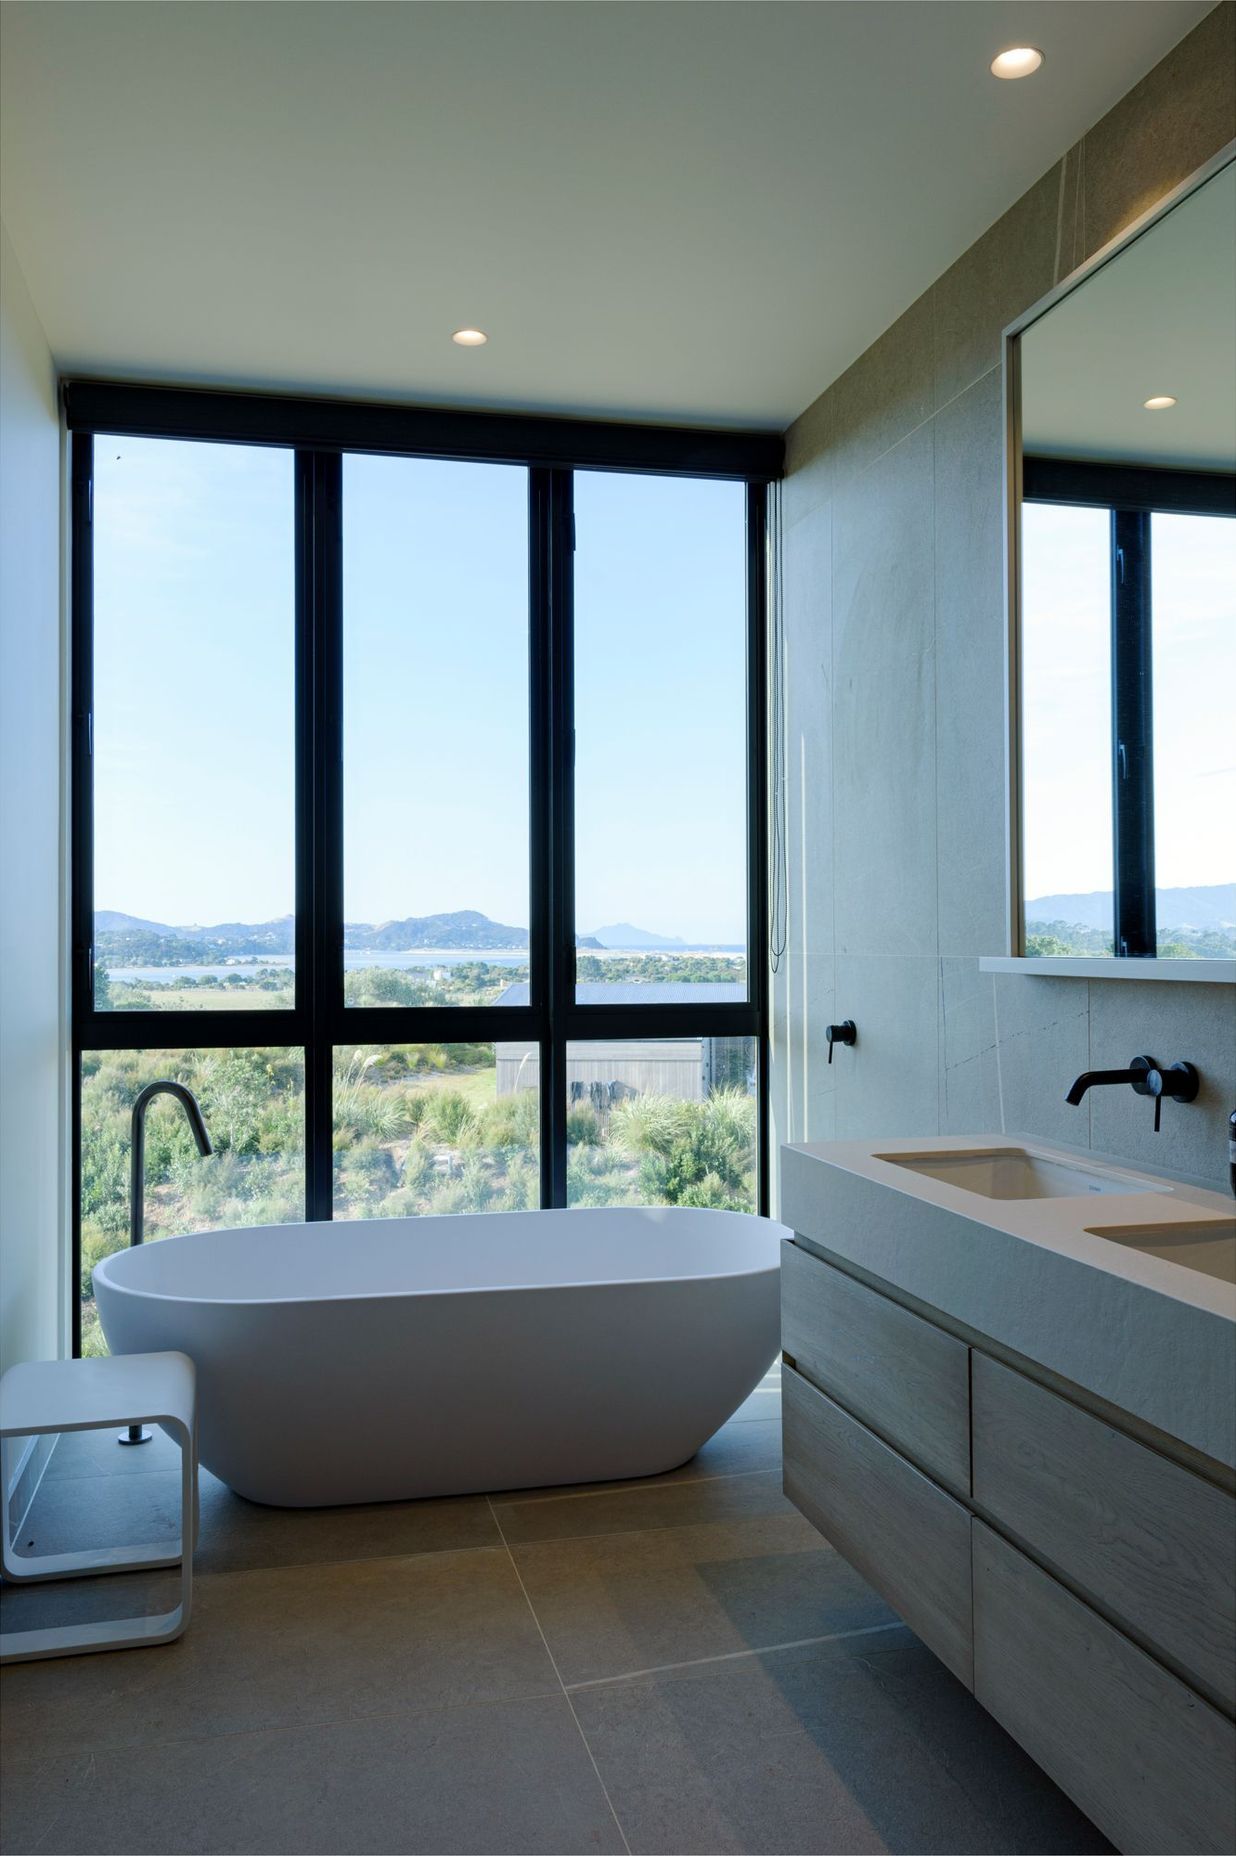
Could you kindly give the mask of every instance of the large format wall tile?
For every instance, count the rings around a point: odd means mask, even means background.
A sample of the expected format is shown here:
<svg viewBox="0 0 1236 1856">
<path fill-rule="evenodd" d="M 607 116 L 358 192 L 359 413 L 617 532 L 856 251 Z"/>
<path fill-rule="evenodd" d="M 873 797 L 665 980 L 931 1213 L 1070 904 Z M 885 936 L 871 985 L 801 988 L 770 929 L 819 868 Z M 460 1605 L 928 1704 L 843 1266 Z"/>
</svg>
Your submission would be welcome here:
<svg viewBox="0 0 1236 1856">
<path fill-rule="evenodd" d="M 930 292 L 933 303 L 935 406 L 942 407 L 1001 361 L 1001 334 L 1005 327 L 1054 285 L 1061 193 L 1061 166 L 1057 163 L 942 276 Z"/>
<path fill-rule="evenodd" d="M 836 1136 L 841 1139 L 885 1135 L 931 1135 L 938 1132 L 938 964 L 934 958 L 838 956 L 836 963 L 836 1006 L 838 1017 L 855 1019 L 858 1035 L 856 1045 L 836 1052 Z"/>
<path fill-rule="evenodd" d="M 826 395 L 830 440 L 839 473 L 851 474 L 864 469 L 930 417 L 933 408 L 932 363 L 933 325 L 929 292 L 919 299 L 835 382 Z"/>
<path fill-rule="evenodd" d="M 848 486 L 835 505 L 833 627 L 834 920 L 838 953 L 935 954 L 936 942 L 935 674 L 932 554 L 932 432 L 928 425 L 914 433 Z"/>
<path fill-rule="evenodd" d="M 998 1133 L 1001 1129 L 998 1052 L 996 1046 L 994 985 L 992 975 L 981 973 L 976 957 L 942 957 L 939 962 L 940 1056 L 940 1132 L 947 1134 Z"/>
<path fill-rule="evenodd" d="M 1086 135 L 1084 145 L 1084 239 L 1087 256 L 1099 249 L 1212 157 L 1236 132 L 1236 5 L 1224 0 Z"/>
<path fill-rule="evenodd" d="M 820 396 L 795 422 L 786 435 L 785 475 L 780 488 L 782 521 L 786 534 L 814 510 L 829 500 L 835 480 L 836 456 L 832 441 L 836 404 L 831 390 Z"/>
<path fill-rule="evenodd" d="M 942 410 L 935 422 L 935 572 L 936 714 L 939 947 L 941 954 L 995 954 L 1007 952 L 1005 714 L 1005 634 L 1002 571 L 1002 375 L 997 367 Z"/>
<path fill-rule="evenodd" d="M 1006 951 L 1004 704 L 1005 617 L 1001 565 L 1001 332 L 1065 274 L 1222 147 L 1236 128 L 1236 4 L 1224 0 L 1143 81 L 1053 167 L 811 406 L 787 435 L 785 616 L 792 674 L 805 680 L 793 723 L 799 754 L 799 790 L 788 852 L 802 864 L 786 971 L 774 984 L 772 1085 L 775 1139 L 872 1134 L 1007 1130 L 1087 1146 L 1131 1159 L 1166 1160 L 1213 1181 L 1219 1174 L 1226 1117 L 1236 1096 L 1232 990 L 978 975 L 975 956 Z M 1190 1056 L 1214 1077 L 1193 1109 L 1176 1113 L 1177 1150 L 1157 1145 L 1130 1092 L 1109 1092 L 1074 1110 L 1063 1099 L 1073 1077 L 1092 1062 L 1124 1061 L 1148 1035 L 1129 1037 L 1135 1024 L 1156 1026 L 1147 1048 L 1159 1057 Z M 822 1091 L 812 1080 L 812 1023 L 828 985 L 815 961 L 830 946 L 836 955 L 832 1016 L 859 1022 L 859 1048 L 840 1052 Z M 824 534 L 831 529 L 831 685 L 822 659 Z M 823 815 L 823 792 L 831 792 L 831 836 Z M 1099 1050 L 1120 1029 L 1120 1051 Z M 821 938 L 831 906 L 833 940 Z"/>
<path fill-rule="evenodd" d="M 1088 983 L 1082 980 L 1017 975 L 995 977 L 998 1076 L 1003 1128 L 1012 1133 L 1032 1134 L 1080 1146 L 1089 1144 L 1089 1116 L 1086 1104 L 1073 1108 L 1065 1100 L 1069 1085 L 1090 1063 Z"/>
<path fill-rule="evenodd" d="M 791 953 L 774 979 L 775 1071 L 777 1090 L 777 1137 L 782 1140 L 803 1141 L 831 1138 L 834 1124 L 834 1095 L 840 1075 L 838 1064 L 829 1065 L 825 1026 L 837 1016 L 833 956 L 806 957 Z"/>
<path fill-rule="evenodd" d="M 788 882 L 786 926 L 790 945 L 810 956 L 833 951 L 833 805 L 831 739 L 832 673 L 832 512 L 826 504 L 812 512 L 785 540 L 783 554 L 785 629 L 783 762 L 779 770 L 783 783 Z"/>
<path fill-rule="evenodd" d="M 1201 1091 L 1193 1104 L 1164 1103 L 1161 1134 L 1153 1132 L 1153 1104 L 1124 1087 L 1090 1091 L 1091 1142 L 1095 1149 L 1194 1175 L 1223 1190 L 1227 1184 L 1226 1117 L 1236 1105 L 1236 987 L 1173 982 L 1160 983 L 1090 982 L 1091 1059 L 1095 1067 L 1123 1067 L 1135 1056 L 1147 1053 L 1166 1065 L 1179 1060 L 1193 1062 L 1201 1074 Z"/>
</svg>

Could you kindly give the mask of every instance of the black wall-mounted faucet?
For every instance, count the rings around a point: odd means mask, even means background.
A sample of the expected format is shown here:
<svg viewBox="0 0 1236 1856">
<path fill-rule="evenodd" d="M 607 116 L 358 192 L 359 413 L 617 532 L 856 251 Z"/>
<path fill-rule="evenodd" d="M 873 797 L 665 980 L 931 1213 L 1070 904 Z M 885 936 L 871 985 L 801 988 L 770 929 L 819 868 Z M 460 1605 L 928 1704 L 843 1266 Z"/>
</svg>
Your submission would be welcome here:
<svg viewBox="0 0 1236 1856">
<path fill-rule="evenodd" d="M 1080 1105 L 1088 1089 L 1096 1086 L 1129 1085 L 1137 1094 L 1153 1098 L 1155 1102 L 1154 1131 L 1160 1132 L 1162 1102 L 1165 1097 L 1182 1102 L 1191 1102 L 1196 1098 L 1200 1084 L 1199 1072 L 1190 1062 L 1177 1062 L 1166 1068 L 1160 1066 L 1153 1057 L 1143 1055 L 1133 1059 L 1127 1069 L 1085 1072 L 1076 1079 L 1067 1093 L 1066 1100 L 1072 1106 Z"/>
<path fill-rule="evenodd" d="M 825 1035 L 828 1045 L 828 1063 L 832 1064 L 834 1047 L 838 1043 L 849 1046 L 855 1045 L 857 1038 L 856 1026 L 854 1020 L 846 1020 L 838 1024 L 830 1024 L 825 1027 Z"/>
</svg>

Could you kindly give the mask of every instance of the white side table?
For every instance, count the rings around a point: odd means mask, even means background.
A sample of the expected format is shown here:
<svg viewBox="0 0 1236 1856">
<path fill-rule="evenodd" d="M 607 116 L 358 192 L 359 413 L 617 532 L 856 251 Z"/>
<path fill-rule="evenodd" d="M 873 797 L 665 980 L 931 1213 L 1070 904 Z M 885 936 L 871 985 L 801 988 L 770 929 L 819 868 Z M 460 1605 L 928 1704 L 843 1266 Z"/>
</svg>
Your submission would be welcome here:
<svg viewBox="0 0 1236 1856">
<path fill-rule="evenodd" d="M 193 1551 L 197 1519 L 197 1455 L 195 1369 L 189 1357 L 177 1351 L 90 1359 L 24 1363 L 11 1368 L 0 1381 L 0 1439 L 152 1423 L 160 1424 L 179 1442 L 183 1467 L 180 1540 L 20 1558 L 12 1550 L 6 1478 L 0 1474 L 0 1538 L 4 1578 L 17 1582 L 70 1578 L 89 1574 L 181 1565 L 180 1603 L 169 1613 L 0 1634 L 0 1663 L 165 1643 L 182 1635 L 190 1617 Z"/>
</svg>

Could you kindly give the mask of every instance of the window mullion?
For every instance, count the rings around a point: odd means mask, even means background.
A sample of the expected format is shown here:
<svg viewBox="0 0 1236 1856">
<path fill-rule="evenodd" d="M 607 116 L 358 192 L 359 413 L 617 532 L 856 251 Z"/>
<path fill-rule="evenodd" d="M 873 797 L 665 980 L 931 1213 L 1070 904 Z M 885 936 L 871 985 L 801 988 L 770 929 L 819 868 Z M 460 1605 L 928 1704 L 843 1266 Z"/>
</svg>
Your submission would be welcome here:
<svg viewBox="0 0 1236 1856">
<path fill-rule="evenodd" d="M 1151 518 L 1147 511 L 1115 508 L 1112 513 L 1112 711 L 1115 953 L 1121 957 L 1153 956 L 1156 951 L 1152 729 L 1153 699 L 1151 649 Z"/>
<path fill-rule="evenodd" d="M 333 1026 L 342 997 L 342 559 L 341 456 L 336 453 L 312 453 L 299 455 L 304 489 L 301 524 L 303 687 L 298 693 L 300 825 L 298 829 L 298 887 L 301 916 L 300 935 L 308 950 L 305 974 L 309 1026 L 305 1055 L 307 1217 L 316 1221 L 333 1217 Z"/>
<path fill-rule="evenodd" d="M 547 964 L 548 1038 L 542 1049 L 542 1203 L 559 1208 L 567 1203 L 567 1156 L 566 1021 L 574 996 L 575 975 L 573 782 L 574 778 L 573 611 L 574 566 L 573 477 L 570 471 L 548 471 L 544 636 L 548 675 L 547 892 L 548 959 Z"/>
</svg>

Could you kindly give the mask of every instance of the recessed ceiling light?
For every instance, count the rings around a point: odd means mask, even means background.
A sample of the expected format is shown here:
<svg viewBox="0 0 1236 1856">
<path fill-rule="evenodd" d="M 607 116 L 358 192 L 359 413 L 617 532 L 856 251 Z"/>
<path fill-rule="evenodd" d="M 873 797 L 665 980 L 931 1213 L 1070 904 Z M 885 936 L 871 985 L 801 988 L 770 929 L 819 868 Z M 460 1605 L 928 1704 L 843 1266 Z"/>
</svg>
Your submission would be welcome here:
<svg viewBox="0 0 1236 1856">
<path fill-rule="evenodd" d="M 477 347 L 485 345 L 489 339 L 482 330 L 467 327 L 458 329 L 454 332 L 451 339 L 455 344 L 465 347 Z"/>
<path fill-rule="evenodd" d="M 1145 409 L 1154 411 L 1163 410 L 1173 407 L 1177 404 L 1176 397 L 1168 395 L 1155 395 L 1143 402 Z"/>
<path fill-rule="evenodd" d="M 992 74 L 1001 79 L 1014 80 L 1033 74 L 1041 67 L 1044 61 L 1044 55 L 1039 49 L 1028 46 L 1006 48 L 992 60 L 990 67 Z"/>
</svg>

